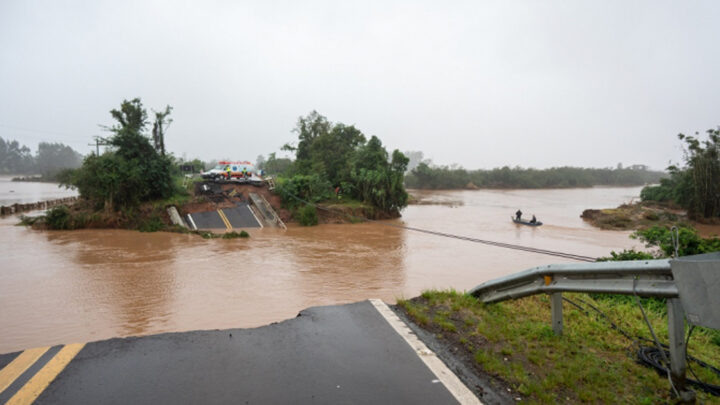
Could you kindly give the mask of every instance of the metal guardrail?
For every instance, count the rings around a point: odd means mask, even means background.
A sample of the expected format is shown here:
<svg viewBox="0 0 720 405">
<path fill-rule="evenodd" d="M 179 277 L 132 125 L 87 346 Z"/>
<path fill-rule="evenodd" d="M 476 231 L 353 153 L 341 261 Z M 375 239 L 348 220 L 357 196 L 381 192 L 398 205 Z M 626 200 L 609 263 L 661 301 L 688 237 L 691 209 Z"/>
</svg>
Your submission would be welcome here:
<svg viewBox="0 0 720 405">
<path fill-rule="evenodd" d="M 646 297 L 656 297 L 671 298 L 678 297 L 678 291 L 672 276 L 670 260 L 658 260 L 606 262 L 589 263 L 555 264 L 537 267 L 521 272 L 486 282 L 472 289 L 469 293 L 486 303 L 518 298 L 541 293 L 570 292 L 597 293 L 635 294 Z"/>
<path fill-rule="evenodd" d="M 684 328 L 685 324 L 683 308 L 679 298 L 678 288 L 673 277 L 671 260 L 626 261 L 567 264 L 555 264 L 538 267 L 483 283 L 468 292 L 485 303 L 489 303 L 518 298 L 536 294 L 545 293 L 551 295 L 551 321 L 554 332 L 558 335 L 562 335 L 563 328 L 562 311 L 562 292 L 570 292 L 620 294 L 667 298 L 668 315 L 670 362 L 670 374 L 674 385 L 682 395 L 689 393 L 685 387 L 686 362 L 685 353 Z"/>
</svg>

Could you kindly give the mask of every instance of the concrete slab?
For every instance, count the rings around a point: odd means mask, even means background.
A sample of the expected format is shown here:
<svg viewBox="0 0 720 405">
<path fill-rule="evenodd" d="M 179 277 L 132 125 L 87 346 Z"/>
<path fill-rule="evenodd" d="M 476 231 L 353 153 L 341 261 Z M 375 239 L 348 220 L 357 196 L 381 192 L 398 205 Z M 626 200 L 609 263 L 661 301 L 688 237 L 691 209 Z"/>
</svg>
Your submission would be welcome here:
<svg viewBox="0 0 720 405">
<path fill-rule="evenodd" d="M 371 303 L 367 301 L 348 305 L 312 308 L 302 311 L 297 318 L 255 329 L 238 329 L 165 334 L 136 338 L 114 339 L 86 344 L 64 369 L 37 398 L 37 403 L 69 404 L 88 403 L 120 404 L 131 403 L 297 403 L 338 404 L 342 403 L 445 404 L 459 403 L 446 387 Z"/>
<path fill-rule="evenodd" d="M 238 203 L 236 208 L 223 208 L 222 210 L 233 228 L 259 228 L 261 226 L 252 212 L 247 203 Z"/>
<path fill-rule="evenodd" d="M 188 215 L 192 218 L 192 222 L 196 225 L 197 229 L 226 229 L 226 226 L 222 219 L 217 211 L 209 211 L 205 212 L 200 212 L 189 214 Z"/>
</svg>

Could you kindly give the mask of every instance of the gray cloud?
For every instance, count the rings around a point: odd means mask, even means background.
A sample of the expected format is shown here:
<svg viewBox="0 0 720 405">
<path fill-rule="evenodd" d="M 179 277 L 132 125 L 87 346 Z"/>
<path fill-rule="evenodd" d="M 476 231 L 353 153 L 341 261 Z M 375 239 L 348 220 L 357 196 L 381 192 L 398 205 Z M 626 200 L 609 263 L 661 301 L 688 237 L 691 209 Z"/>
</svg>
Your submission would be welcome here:
<svg viewBox="0 0 720 405">
<path fill-rule="evenodd" d="M 390 148 L 421 150 L 440 164 L 459 163 L 468 168 L 486 168 L 504 165 L 540 167 L 563 165 L 605 167 L 620 163 L 646 163 L 657 169 L 681 158 L 677 133 L 703 130 L 720 124 L 716 106 L 720 105 L 720 55 L 717 51 L 719 3 L 712 1 L 680 2 L 637 1 L 409 2 L 187 2 L 158 1 L 92 2 L 12 1 L 0 2 L 0 136 L 33 145 L 40 140 L 61 141 L 87 153 L 92 135 L 102 134 L 97 125 L 111 123 L 109 112 L 125 98 L 141 97 L 148 108 L 176 107 L 166 140 L 170 151 L 190 157 L 249 159 L 272 152 L 295 136 L 290 132 L 298 116 L 315 109 L 332 120 L 356 125 L 368 135 L 378 135 Z"/>
</svg>

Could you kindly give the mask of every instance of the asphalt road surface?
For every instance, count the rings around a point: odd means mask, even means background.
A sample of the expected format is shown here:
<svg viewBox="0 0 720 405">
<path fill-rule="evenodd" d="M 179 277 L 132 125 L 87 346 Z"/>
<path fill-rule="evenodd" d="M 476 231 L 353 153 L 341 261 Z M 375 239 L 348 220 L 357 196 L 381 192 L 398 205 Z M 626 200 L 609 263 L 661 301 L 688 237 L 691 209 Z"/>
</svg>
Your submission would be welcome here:
<svg viewBox="0 0 720 405">
<path fill-rule="evenodd" d="M 456 378 L 449 370 L 438 372 L 423 356 L 435 357 L 432 353 L 406 340 L 379 307 L 387 308 L 382 303 L 365 301 L 341 306 L 315 307 L 302 311 L 296 318 L 254 329 L 238 329 L 173 333 L 36 349 L 0 356 L 0 402 L 18 403 L 65 404 L 182 404 L 190 403 L 291 404 L 453 404 L 463 397 L 452 393 L 453 383 L 448 383 L 447 373 Z"/>
<path fill-rule="evenodd" d="M 228 229 L 257 228 L 261 226 L 249 207 L 247 203 L 237 203 L 235 208 L 226 208 L 210 211 L 187 214 L 198 229 Z"/>
</svg>

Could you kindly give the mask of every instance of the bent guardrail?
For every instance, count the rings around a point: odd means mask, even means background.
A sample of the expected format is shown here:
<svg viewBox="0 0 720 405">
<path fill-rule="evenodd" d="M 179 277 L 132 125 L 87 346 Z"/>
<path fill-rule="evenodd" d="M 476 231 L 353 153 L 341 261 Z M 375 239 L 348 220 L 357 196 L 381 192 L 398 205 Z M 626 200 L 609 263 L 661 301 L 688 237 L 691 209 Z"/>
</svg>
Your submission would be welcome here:
<svg viewBox="0 0 720 405">
<path fill-rule="evenodd" d="M 689 393 L 685 387 L 686 362 L 684 333 L 685 323 L 685 314 L 674 272 L 683 278 L 690 274 L 686 269 L 690 263 L 697 267 L 699 262 L 704 268 L 702 272 L 698 270 L 689 278 L 694 278 L 692 286 L 695 291 L 701 282 L 710 287 L 720 284 L 720 253 L 684 257 L 673 260 L 665 259 L 657 260 L 556 264 L 541 266 L 486 282 L 472 289 L 469 293 L 485 303 L 490 303 L 544 293 L 551 295 L 551 319 L 553 331 L 560 336 L 563 330 L 562 309 L 562 292 L 621 294 L 663 298 L 667 298 L 670 363 L 670 373 L 674 386 L 683 394 Z M 704 326 L 713 327 L 717 322 L 717 315 L 711 320 L 706 320 Z M 704 291 L 704 296 L 714 296 L 715 291 Z M 693 316 L 700 317 L 692 314 L 689 318 L 691 323 L 702 324 L 693 320 Z M 681 290 L 690 291 L 687 284 L 682 285 Z M 688 300 L 688 306 L 697 304 Z"/>
<path fill-rule="evenodd" d="M 674 283 L 669 259 L 657 260 L 607 262 L 587 263 L 557 264 L 536 267 L 525 271 L 486 282 L 472 289 L 469 293 L 487 303 L 519 298 L 540 293 L 571 292 L 598 293 L 636 294 L 640 296 L 672 298 L 678 296 L 678 290 Z"/>
</svg>

